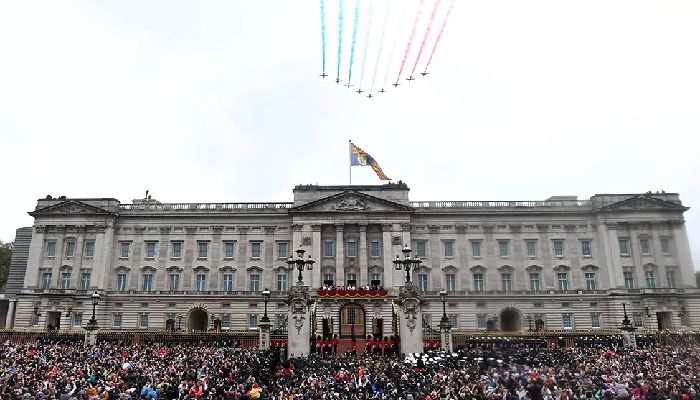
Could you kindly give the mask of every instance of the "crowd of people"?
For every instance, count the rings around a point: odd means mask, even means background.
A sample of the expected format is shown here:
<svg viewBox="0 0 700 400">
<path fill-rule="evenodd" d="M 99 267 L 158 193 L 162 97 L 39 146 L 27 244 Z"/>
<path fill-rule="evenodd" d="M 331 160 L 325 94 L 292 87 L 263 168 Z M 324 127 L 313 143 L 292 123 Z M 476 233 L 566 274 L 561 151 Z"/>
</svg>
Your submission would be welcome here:
<svg viewBox="0 0 700 400">
<path fill-rule="evenodd" d="M 117 400 L 152 399 L 313 400 L 379 400 L 390 399 L 413 400 L 602 400 L 621 399 L 688 400 L 700 398 L 700 347 L 699 343 L 650 344 L 634 349 L 598 345 L 587 347 L 549 348 L 511 340 L 507 346 L 472 346 L 445 353 L 438 351 L 400 356 L 385 356 L 369 353 L 358 356 L 313 354 L 307 357 L 285 360 L 280 348 L 261 351 L 225 342 L 164 344 L 150 343 L 136 345 L 103 341 L 93 348 L 85 348 L 82 342 L 67 341 L 26 344 L 4 343 L 0 354 L 0 399 Z"/>
</svg>

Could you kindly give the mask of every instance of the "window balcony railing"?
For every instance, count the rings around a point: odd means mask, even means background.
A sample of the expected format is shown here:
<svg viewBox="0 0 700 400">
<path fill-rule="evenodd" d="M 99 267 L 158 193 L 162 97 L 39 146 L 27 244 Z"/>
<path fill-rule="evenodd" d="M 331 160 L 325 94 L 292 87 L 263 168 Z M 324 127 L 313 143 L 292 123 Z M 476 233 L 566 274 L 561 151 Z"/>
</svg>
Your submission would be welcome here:
<svg viewBox="0 0 700 400">
<path fill-rule="evenodd" d="M 338 298 L 355 298 L 378 297 L 385 297 L 388 295 L 388 291 L 385 289 L 366 289 L 362 288 L 352 289 L 342 288 L 338 288 L 326 289 L 320 288 L 316 290 L 319 297 Z"/>
</svg>

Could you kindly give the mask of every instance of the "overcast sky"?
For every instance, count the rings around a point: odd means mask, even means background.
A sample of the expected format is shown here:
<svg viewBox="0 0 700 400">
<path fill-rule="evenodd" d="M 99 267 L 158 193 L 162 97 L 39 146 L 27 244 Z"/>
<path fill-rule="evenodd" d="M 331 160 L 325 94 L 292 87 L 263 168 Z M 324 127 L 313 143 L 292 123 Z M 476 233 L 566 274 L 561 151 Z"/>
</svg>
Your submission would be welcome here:
<svg viewBox="0 0 700 400">
<path fill-rule="evenodd" d="M 458 0 L 428 75 L 370 100 L 318 76 L 321 60 L 319 1 L 271 1 L 0 1 L 0 165 L 4 179 L 0 201 L 0 240 L 13 240 L 15 228 L 33 224 L 27 213 L 46 194 L 74 197 L 115 197 L 125 202 L 142 197 L 147 189 L 162 202 L 291 201 L 294 184 L 347 184 L 349 138 L 376 158 L 388 176 L 409 183 L 412 200 L 541 200 L 553 195 L 576 195 L 585 199 L 596 193 L 678 192 L 691 210 L 685 215 L 695 262 L 700 267 L 700 139 L 700 0 L 549 0 Z M 353 168 L 353 183 L 379 183 L 370 168 Z M 400 1 L 392 12 L 412 14 L 416 0 Z"/>
</svg>

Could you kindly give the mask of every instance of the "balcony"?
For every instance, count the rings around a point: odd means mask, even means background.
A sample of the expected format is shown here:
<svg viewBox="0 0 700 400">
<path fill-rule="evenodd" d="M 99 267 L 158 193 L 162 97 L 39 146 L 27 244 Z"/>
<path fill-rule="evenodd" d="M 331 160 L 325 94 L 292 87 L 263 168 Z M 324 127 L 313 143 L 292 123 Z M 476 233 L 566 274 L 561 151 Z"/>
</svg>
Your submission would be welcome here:
<svg viewBox="0 0 700 400">
<path fill-rule="evenodd" d="M 119 209 L 120 213 L 151 213 L 155 214 L 170 213 L 188 213 L 195 212 L 199 213 L 210 212 L 244 212 L 248 210 L 255 211 L 285 211 L 293 207 L 293 203 L 289 202 L 276 202 L 274 203 L 262 202 L 256 203 L 154 203 L 132 204 L 120 204 Z"/>
<path fill-rule="evenodd" d="M 415 201 L 409 202 L 410 206 L 419 209 L 508 209 L 537 208 L 558 208 L 567 207 L 580 208 L 585 207 L 590 208 L 592 203 L 588 200 L 557 200 L 553 201 Z"/>
<path fill-rule="evenodd" d="M 316 290 L 318 297 L 327 298 L 382 298 L 388 296 L 388 291 L 385 289 L 365 289 L 361 288 L 355 289 L 338 288 L 332 289 L 324 289 L 320 288 Z"/>
</svg>

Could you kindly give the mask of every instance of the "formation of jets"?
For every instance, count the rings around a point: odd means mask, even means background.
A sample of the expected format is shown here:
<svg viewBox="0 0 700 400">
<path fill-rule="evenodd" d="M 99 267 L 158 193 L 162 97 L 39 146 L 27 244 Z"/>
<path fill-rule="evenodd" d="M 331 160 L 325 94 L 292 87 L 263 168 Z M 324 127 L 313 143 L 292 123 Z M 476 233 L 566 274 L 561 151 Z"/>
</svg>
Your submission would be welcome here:
<svg viewBox="0 0 700 400">
<path fill-rule="evenodd" d="M 412 75 L 404 79 L 410 82 L 416 79 Z M 319 75 L 321 78 L 325 78 L 329 75 L 323 72 Z M 360 87 L 356 91 L 358 94 L 362 94 L 364 92 Z M 421 76 L 425 76 L 429 74 L 427 71 L 420 72 Z M 335 81 L 337 85 L 341 82 L 340 78 L 336 77 Z M 353 86 L 350 82 L 343 85 L 349 88 Z M 392 84 L 394 87 L 398 87 L 400 84 L 398 81 Z M 370 99 L 374 97 L 370 92 L 366 97 Z M 377 92 L 381 93 L 385 93 L 385 91 L 382 87 L 382 89 Z"/>
</svg>

